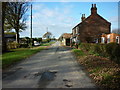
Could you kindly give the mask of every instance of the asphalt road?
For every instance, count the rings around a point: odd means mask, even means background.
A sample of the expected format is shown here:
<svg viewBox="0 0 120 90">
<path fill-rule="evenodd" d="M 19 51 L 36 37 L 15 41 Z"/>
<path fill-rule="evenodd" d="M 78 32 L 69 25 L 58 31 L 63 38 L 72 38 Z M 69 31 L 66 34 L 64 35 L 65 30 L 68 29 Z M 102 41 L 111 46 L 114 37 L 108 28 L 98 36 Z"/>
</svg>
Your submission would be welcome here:
<svg viewBox="0 0 120 90">
<path fill-rule="evenodd" d="M 60 46 L 60 42 L 56 42 L 56 43 L 51 46 L 51 47 L 36 54 L 24 60 L 15 66 L 11 68 L 3 73 L 3 88 L 96 88 L 96 86 L 87 75 L 84 71 L 83 69 L 84 68 L 80 66 L 75 59 L 74 55 L 72 53 L 70 48 L 68 47 L 65 48 L 65 47 Z"/>
</svg>

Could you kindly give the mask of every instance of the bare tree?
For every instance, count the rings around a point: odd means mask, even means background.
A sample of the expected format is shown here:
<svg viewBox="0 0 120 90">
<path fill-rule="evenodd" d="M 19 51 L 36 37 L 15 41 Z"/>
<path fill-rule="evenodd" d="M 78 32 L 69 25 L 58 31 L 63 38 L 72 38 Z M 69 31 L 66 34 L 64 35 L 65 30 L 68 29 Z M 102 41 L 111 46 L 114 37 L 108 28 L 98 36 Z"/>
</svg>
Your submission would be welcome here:
<svg viewBox="0 0 120 90">
<path fill-rule="evenodd" d="M 19 42 L 19 32 L 26 29 L 27 28 L 26 25 L 26 18 L 25 13 L 27 12 L 29 4 L 27 3 L 29 2 L 9 2 L 6 8 L 7 10 L 8 11 L 4 13 L 6 13 L 5 22 L 6 22 L 8 27 L 11 29 L 13 29 L 11 28 L 15 29 L 17 35 L 16 40 L 18 44 Z"/>
</svg>

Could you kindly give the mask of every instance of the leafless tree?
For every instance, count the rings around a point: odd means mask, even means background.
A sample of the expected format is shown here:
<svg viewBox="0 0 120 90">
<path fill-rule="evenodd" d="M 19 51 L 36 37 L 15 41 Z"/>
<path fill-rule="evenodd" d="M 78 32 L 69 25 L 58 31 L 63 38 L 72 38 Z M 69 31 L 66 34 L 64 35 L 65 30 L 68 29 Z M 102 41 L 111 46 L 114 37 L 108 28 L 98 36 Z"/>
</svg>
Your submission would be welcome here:
<svg viewBox="0 0 120 90">
<path fill-rule="evenodd" d="M 7 23 L 7 27 L 8 25 L 11 30 L 11 28 L 15 29 L 17 35 L 16 40 L 18 44 L 19 42 L 19 32 L 26 29 L 27 28 L 26 25 L 26 15 L 25 15 L 28 9 L 29 5 L 29 3 L 27 2 L 8 2 L 7 7 L 6 6 L 7 11 L 5 12 L 6 16 L 5 17 L 5 22 Z"/>
</svg>

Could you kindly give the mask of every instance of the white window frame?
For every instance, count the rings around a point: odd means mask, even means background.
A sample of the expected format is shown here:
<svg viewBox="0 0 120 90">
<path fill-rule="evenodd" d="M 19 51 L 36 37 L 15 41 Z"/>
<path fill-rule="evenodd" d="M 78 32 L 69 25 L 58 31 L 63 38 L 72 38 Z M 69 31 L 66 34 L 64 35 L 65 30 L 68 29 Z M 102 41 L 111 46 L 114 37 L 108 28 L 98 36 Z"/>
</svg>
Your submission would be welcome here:
<svg viewBox="0 0 120 90">
<path fill-rule="evenodd" d="M 110 43 L 110 35 L 107 35 L 107 43 Z"/>
<path fill-rule="evenodd" d="M 101 43 L 105 43 L 105 37 L 101 37 Z"/>
<path fill-rule="evenodd" d="M 119 44 L 119 36 L 116 36 L 116 43 L 118 43 Z M 118 40 L 117 40 L 118 39 Z M 118 41 L 118 42 L 117 42 Z"/>
</svg>

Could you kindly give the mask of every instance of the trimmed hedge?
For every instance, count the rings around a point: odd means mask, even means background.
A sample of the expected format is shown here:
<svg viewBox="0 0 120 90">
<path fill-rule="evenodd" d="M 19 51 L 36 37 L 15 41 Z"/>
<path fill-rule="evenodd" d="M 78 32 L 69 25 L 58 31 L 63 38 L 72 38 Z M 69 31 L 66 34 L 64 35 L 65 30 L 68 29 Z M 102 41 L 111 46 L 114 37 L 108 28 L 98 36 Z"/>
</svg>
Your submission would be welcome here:
<svg viewBox="0 0 120 90">
<path fill-rule="evenodd" d="M 93 54 L 97 56 L 109 57 L 110 59 L 120 64 L 120 45 L 116 43 L 101 44 L 85 43 L 81 43 L 79 46 L 80 49 L 89 53 L 89 54 Z"/>
</svg>

